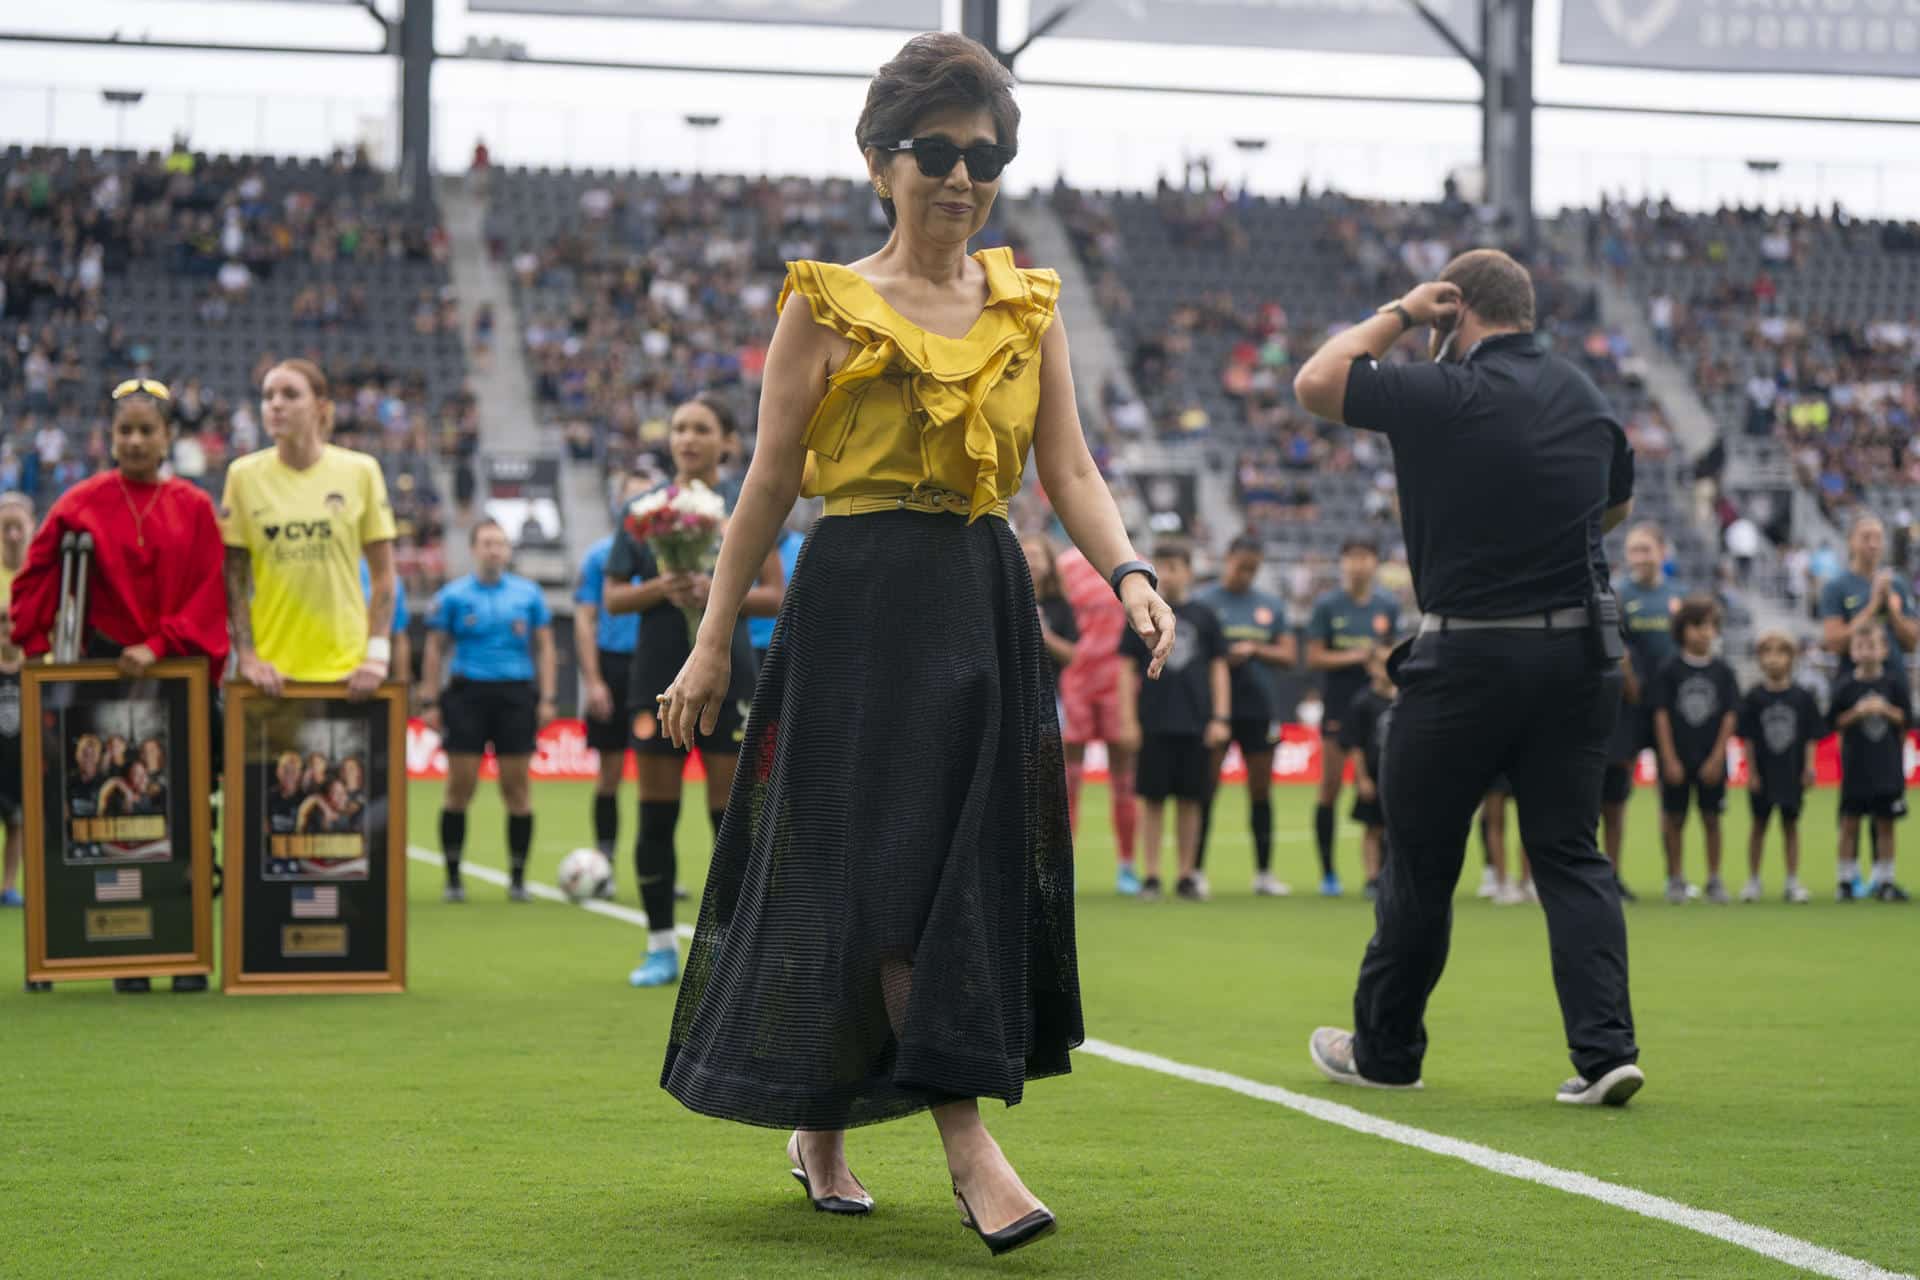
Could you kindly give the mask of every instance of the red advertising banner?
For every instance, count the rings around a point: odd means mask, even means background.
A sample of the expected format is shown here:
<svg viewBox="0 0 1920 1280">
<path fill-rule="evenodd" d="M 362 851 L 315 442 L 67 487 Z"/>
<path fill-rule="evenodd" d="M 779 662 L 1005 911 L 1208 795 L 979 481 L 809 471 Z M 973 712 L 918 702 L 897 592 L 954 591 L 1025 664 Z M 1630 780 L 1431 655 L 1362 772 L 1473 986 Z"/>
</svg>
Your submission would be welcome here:
<svg viewBox="0 0 1920 1280">
<path fill-rule="evenodd" d="M 592 780 L 597 774 L 599 754 L 587 746 L 583 721 L 561 718 L 540 731 L 530 772 L 536 780 Z M 1316 728 L 1300 724 L 1285 724 L 1276 747 L 1273 774 L 1276 783 L 1318 783 L 1322 767 L 1321 738 Z M 437 734 L 415 719 L 407 730 L 406 761 L 409 779 L 436 780 L 446 777 L 446 757 Z M 1838 738 L 1829 737 L 1816 747 L 1817 785 L 1838 785 L 1840 774 Z M 1743 786 L 1747 780 L 1747 763 L 1742 743 L 1736 738 L 1729 751 L 1730 782 Z M 1086 779 L 1106 780 L 1105 747 L 1091 743 L 1086 754 Z M 1920 783 L 1920 731 L 1909 735 L 1905 761 L 1909 783 Z M 1223 781 L 1244 782 L 1245 767 L 1237 746 L 1230 747 L 1222 771 Z M 1644 752 L 1635 777 L 1642 786 L 1656 781 L 1653 752 Z M 703 780 L 704 770 L 697 753 L 688 762 L 686 778 Z M 498 776 L 491 757 L 481 766 L 483 779 Z M 636 776 L 635 765 L 630 755 L 623 775 L 630 780 Z"/>
</svg>

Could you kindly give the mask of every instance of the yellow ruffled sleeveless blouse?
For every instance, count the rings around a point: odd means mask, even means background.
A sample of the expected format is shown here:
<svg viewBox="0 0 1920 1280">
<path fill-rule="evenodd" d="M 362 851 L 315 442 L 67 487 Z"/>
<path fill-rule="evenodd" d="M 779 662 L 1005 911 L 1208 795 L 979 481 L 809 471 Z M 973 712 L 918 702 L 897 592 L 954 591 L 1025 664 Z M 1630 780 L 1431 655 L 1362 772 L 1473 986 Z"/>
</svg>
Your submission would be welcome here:
<svg viewBox="0 0 1920 1280">
<path fill-rule="evenodd" d="M 978 251 L 973 256 L 986 271 L 990 297 L 982 313 L 965 338 L 951 338 L 922 329 L 894 310 L 862 276 L 845 266 L 813 261 L 791 261 L 778 305 L 782 310 L 795 294 L 805 299 L 816 322 L 849 339 L 854 349 L 834 375 L 805 432 L 808 460 L 802 493 L 825 499 L 829 516 L 899 508 L 949 511 L 974 521 L 984 515 L 1005 515 L 1008 499 L 1018 492 L 1032 441 L 1040 394 L 1040 343 L 1055 314 L 1061 284 L 1055 271 L 1016 268 L 1010 247 Z"/>
</svg>

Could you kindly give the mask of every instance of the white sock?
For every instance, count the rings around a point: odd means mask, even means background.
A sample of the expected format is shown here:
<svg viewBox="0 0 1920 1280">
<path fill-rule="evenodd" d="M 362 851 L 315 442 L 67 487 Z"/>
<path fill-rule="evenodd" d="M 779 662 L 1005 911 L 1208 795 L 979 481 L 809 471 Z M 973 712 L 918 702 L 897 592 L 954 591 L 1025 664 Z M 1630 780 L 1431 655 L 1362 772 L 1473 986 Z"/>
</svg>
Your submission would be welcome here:
<svg viewBox="0 0 1920 1280">
<path fill-rule="evenodd" d="M 1893 877 L 1892 872 L 1893 868 L 1891 860 L 1882 860 L 1874 861 L 1871 878 L 1872 884 L 1876 886 L 1891 881 Z"/>
<path fill-rule="evenodd" d="M 648 949 L 650 953 L 662 951 L 674 951 L 677 955 L 677 943 L 676 932 L 672 929 L 648 931 Z"/>
<path fill-rule="evenodd" d="M 1838 867 L 1838 879 L 1843 882 L 1851 882 L 1858 878 L 1858 863 L 1856 859 L 1844 858 L 1839 860 Z"/>
<path fill-rule="evenodd" d="M 1761 887 L 1762 883 L 1759 874 L 1750 875 L 1748 886 L 1757 890 Z"/>
<path fill-rule="evenodd" d="M 1786 878 L 1785 887 L 1789 889 L 1798 888 L 1800 884 L 1799 877 L 1795 874 L 1789 874 Z"/>
</svg>

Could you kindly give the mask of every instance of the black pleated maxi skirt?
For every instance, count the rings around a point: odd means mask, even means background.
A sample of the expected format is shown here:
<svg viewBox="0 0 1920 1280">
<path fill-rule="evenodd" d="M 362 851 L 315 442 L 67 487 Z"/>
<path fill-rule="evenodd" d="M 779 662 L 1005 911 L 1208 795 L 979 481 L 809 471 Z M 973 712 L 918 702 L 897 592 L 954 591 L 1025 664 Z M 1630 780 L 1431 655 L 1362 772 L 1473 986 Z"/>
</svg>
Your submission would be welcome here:
<svg viewBox="0 0 1920 1280">
<path fill-rule="evenodd" d="M 861 1126 L 970 1096 L 1019 1102 L 1025 1080 L 1063 1073 L 1083 1036 L 1074 939 L 1072 849 L 1053 682 L 1023 550 L 1004 519 L 896 511 L 820 519 L 802 547 L 762 670 L 678 997 L 661 1085 L 694 1112 L 758 1125 L 822 1130 Z"/>
</svg>

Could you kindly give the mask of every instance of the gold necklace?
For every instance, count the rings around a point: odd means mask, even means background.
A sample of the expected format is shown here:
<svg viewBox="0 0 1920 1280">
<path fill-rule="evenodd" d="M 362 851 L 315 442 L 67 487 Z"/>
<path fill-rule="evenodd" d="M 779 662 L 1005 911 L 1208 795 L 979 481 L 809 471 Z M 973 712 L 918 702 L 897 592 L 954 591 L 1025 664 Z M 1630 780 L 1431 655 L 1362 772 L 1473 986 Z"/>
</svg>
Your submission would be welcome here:
<svg viewBox="0 0 1920 1280">
<path fill-rule="evenodd" d="M 137 545 L 145 546 L 143 527 L 144 520 L 152 511 L 159 498 L 164 492 L 164 485 L 156 485 L 156 490 L 143 511 L 136 508 L 123 473 L 118 478 L 121 491 L 135 522 Z"/>
</svg>

